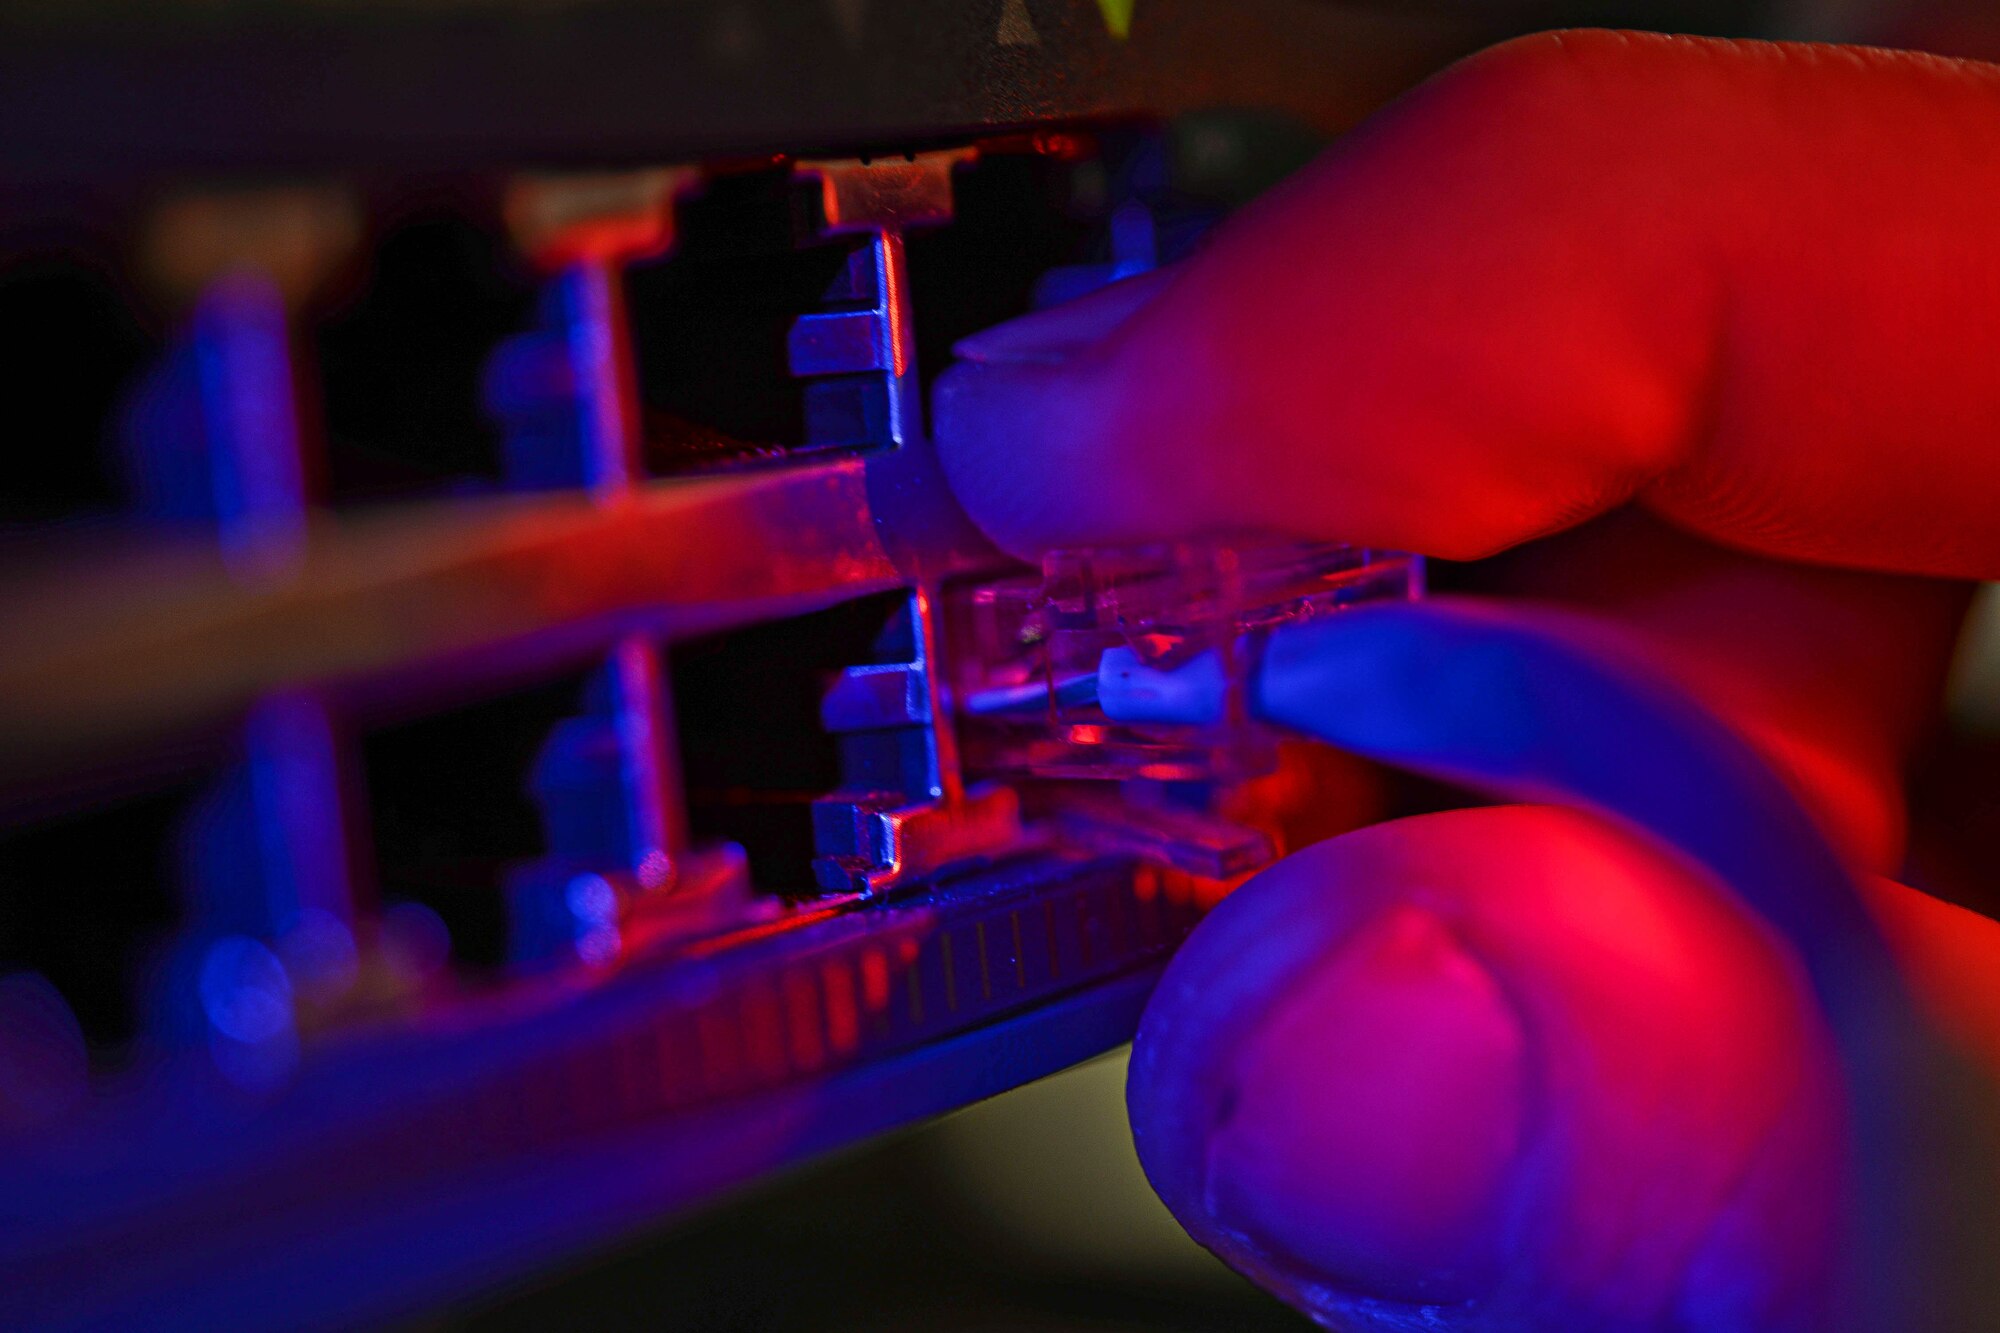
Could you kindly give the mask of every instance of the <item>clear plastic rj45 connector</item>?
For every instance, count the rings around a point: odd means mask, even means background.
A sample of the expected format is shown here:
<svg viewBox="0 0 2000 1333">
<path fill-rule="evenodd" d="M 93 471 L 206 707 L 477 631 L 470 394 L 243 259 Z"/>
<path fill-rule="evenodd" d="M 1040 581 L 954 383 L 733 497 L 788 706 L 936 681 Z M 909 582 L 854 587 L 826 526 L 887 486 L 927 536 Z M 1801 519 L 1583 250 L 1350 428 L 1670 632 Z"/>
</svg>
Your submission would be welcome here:
<svg viewBox="0 0 2000 1333">
<path fill-rule="evenodd" d="M 1247 717 L 1243 696 L 1245 669 L 1258 637 L 1283 624 L 1334 614 L 1355 603 L 1411 597 L 1421 590 L 1420 558 L 1338 545 L 1188 543 L 1131 548 L 1059 551 L 1046 557 L 1040 577 L 1025 575 L 956 589 L 947 606 L 947 635 L 952 647 L 951 691 L 966 765 L 972 772 L 1064 779 L 1234 781 L 1268 771 L 1274 761 L 1272 740 Z M 1171 670 L 1212 652 L 1228 684 L 1222 716 L 1201 726 L 1114 722 L 1097 703 L 1098 670 L 1107 650 L 1125 649 L 1144 665 Z"/>
</svg>

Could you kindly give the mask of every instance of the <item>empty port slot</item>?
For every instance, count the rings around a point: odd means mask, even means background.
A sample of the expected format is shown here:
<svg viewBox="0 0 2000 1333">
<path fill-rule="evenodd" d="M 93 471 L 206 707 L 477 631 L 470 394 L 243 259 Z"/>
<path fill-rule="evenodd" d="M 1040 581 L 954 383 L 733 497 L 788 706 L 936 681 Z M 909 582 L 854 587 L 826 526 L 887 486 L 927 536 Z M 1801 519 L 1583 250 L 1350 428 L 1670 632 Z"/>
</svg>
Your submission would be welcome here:
<svg viewBox="0 0 2000 1333">
<path fill-rule="evenodd" d="M 826 611 L 676 646 L 673 656 L 673 682 L 693 837 L 741 843 L 749 856 L 752 881 L 761 890 L 789 894 L 812 890 L 810 806 L 840 783 L 839 754 L 834 738 L 821 727 L 820 703 L 833 676 L 843 668 L 878 660 L 878 640 L 904 600 L 900 592 L 856 600 Z"/>
<path fill-rule="evenodd" d="M 147 982 L 181 912 L 175 885 L 175 836 L 191 794 L 182 789 L 8 831 L 0 837 L 0 973 L 27 970 L 41 974 L 65 997 L 98 1064 L 115 1063 L 140 1030 L 148 1000 Z"/>
<path fill-rule="evenodd" d="M 954 173 L 954 217 L 948 225 L 912 233 L 906 251 L 920 371 L 926 382 L 950 363 L 952 343 L 974 332 L 1027 311 L 1036 279 L 1051 268 L 1098 259 L 1102 229 L 1096 214 L 1103 207 L 1095 192 L 1079 200 L 1076 176 L 1098 170 L 1098 163 L 1023 151 L 990 151 Z"/>
<path fill-rule="evenodd" d="M 956 340 L 1028 310 L 1039 281 L 1054 270 L 1088 265 L 1105 271 L 1136 256 L 1118 253 L 1116 216 L 1135 207 L 1155 262 L 1168 263 L 1190 251 L 1225 211 L 1222 205 L 1247 199 L 1308 159 L 1317 141 L 1286 121 L 1252 115 L 1218 113 L 1184 118 L 1169 126 L 1110 125 L 1079 133 L 985 144 L 975 162 L 954 172 L 954 218 L 948 226 L 917 231 L 908 239 L 907 256 L 919 365 L 926 382 L 949 363 Z M 1126 250 L 1135 238 L 1127 229 Z"/>
<path fill-rule="evenodd" d="M 533 277 L 511 253 L 498 219 L 469 205 L 404 213 L 365 246 L 360 266 L 302 349 L 316 352 L 318 393 L 326 427 L 326 497 L 337 505 L 435 491 L 464 480 L 497 484 L 503 476 L 499 429 L 481 407 L 480 385 L 487 359 L 502 340 L 529 327 L 534 309 Z M 304 367 L 301 378 L 306 410 L 312 411 L 312 367 Z"/>
<path fill-rule="evenodd" d="M 138 371 L 158 353 L 159 335 L 140 320 L 137 298 L 112 276 L 110 267 L 78 252 L 12 256 L 0 271 L 0 391 L 8 404 L 13 437 L 33 445 L 16 452 L 0 502 L 0 523 L 38 523 L 115 509 L 125 502 L 127 487 L 115 444 L 119 408 Z"/>
<path fill-rule="evenodd" d="M 649 472 L 672 475 L 794 451 L 808 443 L 807 385 L 790 374 L 786 338 L 800 315 L 828 308 L 829 294 L 837 294 L 855 241 L 799 247 L 795 224 L 797 191 L 786 169 L 715 176 L 679 206 L 676 246 L 663 261 L 635 266 L 627 273 L 627 291 L 643 407 Z"/>
<path fill-rule="evenodd" d="M 574 677 L 372 733 L 361 743 L 380 889 L 385 900 L 415 900 L 437 912 L 451 935 L 453 959 L 474 969 L 498 966 L 507 956 L 508 930 L 503 888 L 509 870 L 539 856 L 544 849 L 543 820 L 527 785 L 535 760 L 556 725 L 580 712 L 582 678 Z"/>
</svg>

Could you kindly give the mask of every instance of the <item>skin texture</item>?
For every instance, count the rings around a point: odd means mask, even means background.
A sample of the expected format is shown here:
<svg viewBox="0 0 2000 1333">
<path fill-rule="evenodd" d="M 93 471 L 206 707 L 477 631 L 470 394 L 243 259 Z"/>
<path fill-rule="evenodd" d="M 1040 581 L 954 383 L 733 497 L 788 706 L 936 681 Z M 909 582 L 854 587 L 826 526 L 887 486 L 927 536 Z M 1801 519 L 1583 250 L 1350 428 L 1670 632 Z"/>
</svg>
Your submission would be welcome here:
<svg viewBox="0 0 2000 1333">
<path fill-rule="evenodd" d="M 1888 52 L 1585 32 L 1523 38 L 1469 59 L 1419 88 L 1227 226 L 1195 261 L 1151 284 L 1150 299 L 1102 338 L 1035 361 L 1032 325 L 961 349 L 991 373 L 961 375 L 939 389 L 936 412 L 947 472 L 981 526 L 1013 549 L 1231 528 L 1318 535 L 1469 559 L 1544 535 L 1635 498 L 1701 536 L 1769 555 L 1898 571 L 1985 577 L 2000 574 L 2000 529 L 1987 520 L 2000 478 L 2000 407 L 1987 354 L 2000 340 L 2000 248 L 1990 244 L 2000 175 L 2000 71 L 1984 65 Z"/>
<path fill-rule="evenodd" d="M 1699 879 L 1591 818 L 1546 807 L 1504 806 L 1382 824 L 1294 856 L 1219 911 L 1196 951 L 1176 960 L 1134 1059 L 1133 1120 L 1148 1173 L 1196 1237 L 1286 1299 L 1343 1327 L 1389 1326 L 1422 1310 L 1465 1327 L 1672 1327 L 1680 1310 L 1734 1308 L 1700 1327 L 1821 1327 L 1841 1173 L 1824 1169 L 1839 1143 L 1828 1041 L 1772 943 Z M 1166 1136 L 1190 1104 L 1212 1117 L 1203 1171 L 1181 1173 Z M 1728 1218 L 1716 1281 L 1688 1280 Z M 1756 1184 L 1758 1166 L 1781 1187 Z"/>
<path fill-rule="evenodd" d="M 1186 264 L 971 339 L 936 393 L 936 431 L 946 472 L 980 526 L 1015 551 L 1252 530 L 1472 557 L 1522 546 L 1488 571 L 1493 588 L 1583 617 L 1743 735 L 1864 875 L 1860 889 L 1927 1021 L 1989 1070 L 2000 1069 L 2000 927 L 1887 880 L 1902 857 L 1902 768 L 1932 713 L 1968 579 L 2000 576 L 2000 374 L 2000 70 L 1881 52 L 1572 32 L 1513 41 L 1452 68 L 1405 98 L 1231 224 Z M 1835 1271 L 1871 1261 L 1841 1250 L 1851 1107 L 1835 1070 L 1852 1041 L 1829 1029 L 1794 947 L 1698 869 L 1616 826 L 1569 811 L 1520 804 L 1389 823 L 1307 850 L 1247 884 L 1193 937 L 1149 1011 L 1135 1052 L 1132 1112 L 1143 1161 L 1182 1222 L 1231 1263 L 1333 1327 L 1817 1328 L 1833 1317 Z M 1205 1148 L 1170 1151 L 1198 1105 Z"/>
</svg>

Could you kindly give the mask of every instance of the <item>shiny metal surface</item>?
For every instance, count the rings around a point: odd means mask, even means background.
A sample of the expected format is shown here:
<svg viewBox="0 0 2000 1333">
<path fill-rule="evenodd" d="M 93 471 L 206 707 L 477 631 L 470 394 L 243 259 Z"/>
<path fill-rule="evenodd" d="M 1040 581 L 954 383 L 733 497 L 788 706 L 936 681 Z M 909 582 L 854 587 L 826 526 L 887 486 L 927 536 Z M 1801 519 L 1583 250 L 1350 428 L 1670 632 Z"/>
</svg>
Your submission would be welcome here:
<svg viewBox="0 0 2000 1333">
<path fill-rule="evenodd" d="M 103 552 L 65 538 L 72 558 L 56 564 L 52 553 L 0 586 L 0 639 L 11 646 L 0 666 L 0 791 L 87 777 L 92 764 L 190 741 L 226 725 L 263 692 L 319 686 L 365 711 L 413 706 L 584 658 L 636 629 L 666 638 L 700 634 L 820 607 L 903 581 L 868 501 L 868 463 L 848 459 L 729 476 L 650 483 L 611 505 L 573 494 L 457 500 L 306 524 L 295 560 L 275 569 L 243 571 L 226 562 L 206 535 L 121 538 Z M 964 550 L 939 552 L 947 566 L 978 555 Z"/>
</svg>

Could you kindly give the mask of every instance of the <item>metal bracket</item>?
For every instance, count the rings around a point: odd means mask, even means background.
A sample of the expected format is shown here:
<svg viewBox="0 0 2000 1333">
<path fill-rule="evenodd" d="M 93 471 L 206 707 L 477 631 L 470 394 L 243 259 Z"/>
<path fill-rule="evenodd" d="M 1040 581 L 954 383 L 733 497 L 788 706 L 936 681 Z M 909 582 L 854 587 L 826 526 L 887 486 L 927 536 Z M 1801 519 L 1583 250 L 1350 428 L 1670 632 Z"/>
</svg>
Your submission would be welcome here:
<svg viewBox="0 0 2000 1333">
<path fill-rule="evenodd" d="M 1010 787 L 989 785 L 966 791 L 955 804 L 931 803 L 906 804 L 897 792 L 820 801 L 814 805 L 815 875 L 822 890 L 879 894 L 956 864 L 967 864 L 1000 851 L 1019 849 L 1022 838 L 1019 798 Z"/>
<path fill-rule="evenodd" d="M 792 375 L 812 380 L 805 395 L 809 446 L 902 446 L 915 442 L 922 430 L 903 244 L 906 229 L 947 223 L 952 215 L 952 170 L 976 155 L 971 148 L 886 158 L 799 161 L 794 176 L 818 184 L 821 237 L 867 236 L 868 244 L 856 253 L 827 298 L 841 309 L 804 315 L 794 323 L 787 343 Z"/>
<path fill-rule="evenodd" d="M 555 729 L 538 760 L 533 785 L 548 828 L 548 855 L 509 878 L 510 953 L 518 965 L 612 961 L 632 942 L 635 925 L 651 921 L 656 935 L 670 922 L 692 929 L 740 906 L 748 890 L 743 853 L 733 846 L 692 849 L 687 836 L 665 654 L 655 640 L 635 633 L 618 640 L 592 684 L 592 706 Z M 517 244 L 548 273 L 542 328 L 504 346 L 489 374 L 489 399 L 507 425 L 511 482 L 522 489 L 582 486 L 603 506 L 625 503 L 643 477 L 640 410 L 623 279 L 627 264 L 669 250 L 674 239 L 676 199 L 699 180 L 692 168 L 668 168 L 641 172 L 521 177 L 510 187 L 505 210 Z"/>
</svg>

